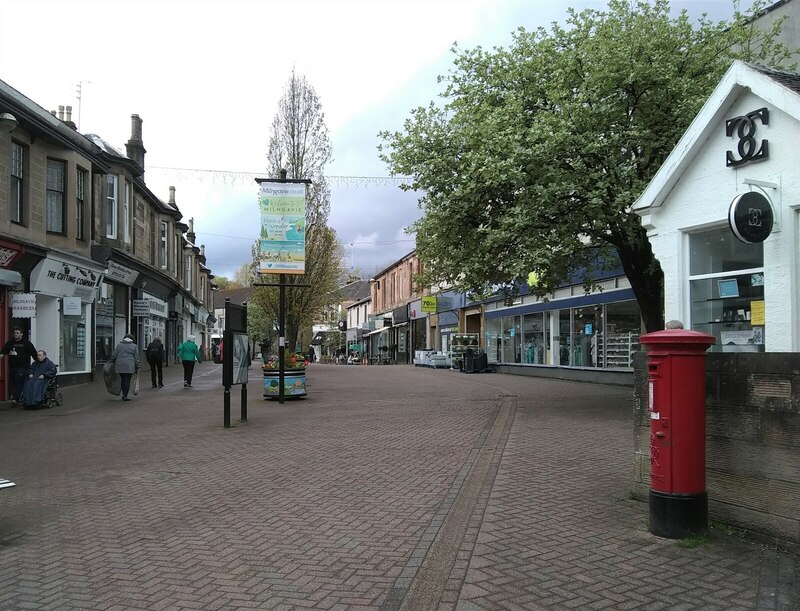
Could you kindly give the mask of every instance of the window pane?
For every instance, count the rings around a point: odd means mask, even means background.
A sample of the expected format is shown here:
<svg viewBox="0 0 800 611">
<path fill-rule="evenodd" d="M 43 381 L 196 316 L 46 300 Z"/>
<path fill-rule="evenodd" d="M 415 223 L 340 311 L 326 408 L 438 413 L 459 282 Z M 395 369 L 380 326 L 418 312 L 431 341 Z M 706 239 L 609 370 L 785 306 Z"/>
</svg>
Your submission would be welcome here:
<svg viewBox="0 0 800 611">
<path fill-rule="evenodd" d="M 501 363 L 501 318 L 486 319 L 486 350 L 488 363 Z"/>
<path fill-rule="evenodd" d="M 725 352 L 764 352 L 765 326 L 762 319 L 764 304 L 764 273 L 755 273 L 742 275 L 732 275 L 719 278 L 696 280 L 690 282 L 692 329 L 711 334 L 717 338 L 717 343 L 709 350 Z"/>
<path fill-rule="evenodd" d="M 728 227 L 690 235 L 690 275 L 697 275 L 732 271 L 736 270 L 758 268 L 763 267 L 763 243 L 749 244 L 742 242 L 735 238 Z"/>
<path fill-rule="evenodd" d="M 64 229 L 63 216 L 64 206 L 65 162 L 48 159 L 46 181 L 47 185 L 46 202 L 46 231 L 53 232 L 63 233 Z"/>
<path fill-rule="evenodd" d="M 641 327 L 640 311 L 636 300 L 607 304 L 605 309 L 606 328 L 603 349 L 600 353 L 603 359 L 602 365 L 609 368 L 620 367 L 632 367 L 633 353 L 639 349 L 639 339 Z"/>
<path fill-rule="evenodd" d="M 523 362 L 529 364 L 540 364 L 544 363 L 545 348 L 543 314 L 538 313 L 523 316 L 522 330 L 523 354 Z"/>
</svg>

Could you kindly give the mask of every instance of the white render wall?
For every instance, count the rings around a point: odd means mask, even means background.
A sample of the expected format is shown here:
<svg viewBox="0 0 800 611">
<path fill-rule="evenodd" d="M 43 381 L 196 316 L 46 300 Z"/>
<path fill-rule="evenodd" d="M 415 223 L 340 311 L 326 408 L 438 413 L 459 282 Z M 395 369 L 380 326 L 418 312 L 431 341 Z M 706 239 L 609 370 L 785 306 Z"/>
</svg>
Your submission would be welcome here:
<svg viewBox="0 0 800 611">
<path fill-rule="evenodd" d="M 650 207 L 649 233 L 654 252 L 661 264 L 665 277 L 665 320 L 679 319 L 690 329 L 688 233 L 718 227 L 728 227 L 728 207 L 736 195 L 752 190 L 759 190 L 769 198 L 774 207 L 776 227 L 764 243 L 765 301 L 765 350 L 771 352 L 798 351 L 797 256 L 798 208 L 800 204 L 800 127 L 798 121 L 750 92 L 746 92 L 737 99 L 717 126 L 713 128 L 707 141 L 695 158 L 686 160 L 687 167 L 661 207 Z M 763 108 L 769 109 L 769 126 L 756 122 L 756 140 L 768 139 L 770 156 L 766 160 L 748 163 L 736 168 L 726 167 L 725 154 L 728 149 L 735 153 L 739 138 L 725 136 L 725 120 Z M 756 187 L 746 184 L 746 179 L 778 184 L 778 189 Z"/>
</svg>

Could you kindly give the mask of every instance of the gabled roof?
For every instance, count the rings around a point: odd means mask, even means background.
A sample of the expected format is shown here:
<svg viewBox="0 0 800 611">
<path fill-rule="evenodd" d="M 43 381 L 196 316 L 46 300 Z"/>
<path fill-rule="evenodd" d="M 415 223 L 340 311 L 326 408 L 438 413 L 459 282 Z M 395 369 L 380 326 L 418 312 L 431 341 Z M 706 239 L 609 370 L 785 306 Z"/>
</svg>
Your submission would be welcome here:
<svg viewBox="0 0 800 611">
<path fill-rule="evenodd" d="M 661 206 L 668 195 L 695 157 L 702 149 L 709 137 L 729 111 L 734 100 L 746 91 L 750 91 L 800 122 L 800 75 L 771 69 L 737 60 L 731 66 L 651 181 L 633 205 L 633 210 L 644 215 L 648 208 Z"/>
<path fill-rule="evenodd" d="M 342 302 L 359 301 L 370 295 L 370 290 L 369 281 L 365 280 L 357 280 L 346 285 L 338 289 L 338 295 Z"/>
<path fill-rule="evenodd" d="M 215 291 L 213 298 L 214 302 L 214 309 L 224 309 L 225 299 L 230 298 L 230 303 L 237 305 L 241 305 L 244 301 L 248 301 L 252 296 L 254 289 L 253 287 L 241 288 L 227 289 Z"/>
</svg>

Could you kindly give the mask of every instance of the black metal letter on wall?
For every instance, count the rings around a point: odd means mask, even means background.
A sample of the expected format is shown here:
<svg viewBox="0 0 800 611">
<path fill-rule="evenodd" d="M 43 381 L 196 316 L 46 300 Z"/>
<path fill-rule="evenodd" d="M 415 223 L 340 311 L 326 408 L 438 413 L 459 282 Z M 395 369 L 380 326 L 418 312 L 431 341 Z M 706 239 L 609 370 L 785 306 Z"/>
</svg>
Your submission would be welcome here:
<svg viewBox="0 0 800 611">
<path fill-rule="evenodd" d="M 734 135 L 734 129 L 739 139 L 737 150 L 740 158 L 736 159 L 731 151 L 726 151 L 726 166 L 731 167 L 739 166 L 748 162 L 768 158 L 768 142 L 765 138 L 761 140 L 761 147 L 757 146 L 756 137 L 756 118 L 765 126 L 769 124 L 769 112 L 767 108 L 762 108 L 742 116 L 735 117 L 726 121 L 726 134 L 729 138 Z"/>
</svg>

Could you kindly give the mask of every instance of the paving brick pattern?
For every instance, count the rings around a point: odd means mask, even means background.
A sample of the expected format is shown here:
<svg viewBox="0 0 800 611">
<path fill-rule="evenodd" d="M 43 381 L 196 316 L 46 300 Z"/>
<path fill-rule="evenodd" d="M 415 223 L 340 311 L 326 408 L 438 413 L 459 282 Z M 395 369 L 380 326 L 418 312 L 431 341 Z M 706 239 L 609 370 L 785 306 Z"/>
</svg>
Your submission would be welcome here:
<svg viewBox="0 0 800 611">
<path fill-rule="evenodd" d="M 489 374 L 473 375 L 409 367 L 312 366 L 308 372 L 309 399 L 279 404 L 261 399 L 258 372 L 254 367 L 249 390 L 248 422 L 223 430 L 219 367 L 204 362 L 195 373 L 194 389 L 183 389 L 178 368 L 167 369 L 165 390 L 146 388 L 128 404 L 109 396 L 97 384 L 64 389 L 65 406 L 43 411 L 0 410 L 0 475 L 16 481 L 18 487 L 0 492 L 0 609 L 378 609 L 400 604 L 446 520 L 498 410 L 498 396 L 514 396 L 515 414 L 503 431 L 461 541 L 438 607 L 447 609 L 680 608 L 737 609 L 795 604 L 795 556 L 721 535 L 705 547 L 687 550 L 646 534 L 646 505 L 625 498 L 631 476 L 632 436 L 630 390 Z M 233 389 L 232 416 L 238 418 L 238 389 Z"/>
</svg>

